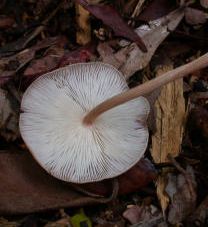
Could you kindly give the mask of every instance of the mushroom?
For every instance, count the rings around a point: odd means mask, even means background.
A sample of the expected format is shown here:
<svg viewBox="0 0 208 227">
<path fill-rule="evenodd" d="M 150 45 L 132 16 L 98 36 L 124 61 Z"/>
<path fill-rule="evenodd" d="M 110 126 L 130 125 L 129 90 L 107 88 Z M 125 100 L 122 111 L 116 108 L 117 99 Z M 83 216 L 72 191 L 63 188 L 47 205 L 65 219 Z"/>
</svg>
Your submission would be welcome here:
<svg viewBox="0 0 208 227">
<path fill-rule="evenodd" d="M 137 163 L 143 155 L 146 149 L 148 141 L 148 130 L 146 122 L 150 107 L 147 100 L 142 96 L 165 84 L 176 79 L 187 75 L 192 72 L 207 66 L 208 62 L 208 54 L 207 54 L 190 63 L 173 70 L 163 75 L 137 87 L 129 90 L 126 82 L 122 74 L 116 69 L 110 65 L 98 62 L 84 63 L 80 63 L 68 66 L 43 75 L 33 82 L 26 91 L 23 97 L 21 107 L 23 112 L 20 116 L 20 131 L 23 139 L 34 157 L 43 168 L 49 173 L 55 177 L 64 181 L 78 183 L 83 183 L 99 181 L 104 179 L 113 178 L 125 172 Z"/>
</svg>

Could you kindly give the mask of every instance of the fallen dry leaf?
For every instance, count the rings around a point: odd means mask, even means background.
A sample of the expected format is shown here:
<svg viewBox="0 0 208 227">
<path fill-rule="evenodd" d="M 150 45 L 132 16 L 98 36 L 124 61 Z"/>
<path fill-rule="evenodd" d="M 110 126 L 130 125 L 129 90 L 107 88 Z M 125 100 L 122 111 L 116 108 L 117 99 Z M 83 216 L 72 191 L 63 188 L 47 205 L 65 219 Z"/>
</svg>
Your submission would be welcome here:
<svg viewBox="0 0 208 227">
<path fill-rule="evenodd" d="M 0 186 L 0 215 L 6 215 L 23 214 L 44 211 L 55 209 L 71 207 L 75 207 L 94 204 L 105 203 L 110 199 L 101 197 L 97 198 L 86 196 L 80 192 L 76 191 L 72 185 L 54 178 L 43 170 L 36 162 L 28 151 L 0 151 L 0 167 L 1 165 L 0 178 L 1 183 Z M 98 187 L 101 193 L 107 191 L 108 195 L 112 193 L 112 186 L 111 181 L 106 181 L 102 182 L 98 182 L 93 185 L 92 186 L 94 190 Z M 154 173 L 146 174 L 141 170 L 140 174 L 145 180 L 141 183 L 139 179 L 134 179 L 138 182 L 138 186 L 143 186 L 149 183 L 149 179 L 152 174 L 156 176 Z M 142 164 L 141 162 L 140 167 L 137 171 L 138 173 L 142 168 Z M 146 169 L 145 164 L 142 169 Z"/>
<path fill-rule="evenodd" d="M 63 48 L 54 46 L 49 49 L 49 51 L 47 51 L 46 56 L 40 59 L 35 59 L 31 61 L 29 65 L 25 71 L 23 75 L 24 77 L 37 76 L 38 76 L 51 71 L 57 68 L 61 60 L 65 53 Z"/>
<path fill-rule="evenodd" d="M 91 4 L 86 0 L 74 0 L 81 5 L 87 10 L 99 19 L 100 19 L 114 30 L 116 36 L 120 36 L 129 39 L 138 44 L 142 51 L 147 51 L 147 49 L 145 45 L 141 39 L 138 34 L 136 34 L 132 27 L 129 26 L 122 18 L 117 11 L 108 5 L 98 4 Z"/>
<path fill-rule="evenodd" d="M 184 9 L 180 8 L 179 8 L 166 16 L 156 20 L 152 21 L 149 22 L 148 25 L 143 25 L 136 29 L 137 34 L 143 39 L 148 51 L 147 53 L 142 52 L 135 44 L 131 44 L 130 46 L 124 48 L 132 50 L 128 52 L 128 55 L 126 60 L 124 64 L 121 64 L 119 69 L 125 76 L 127 80 L 130 76 L 131 76 L 136 72 L 147 66 L 157 48 L 170 33 L 170 31 L 172 31 L 175 29 L 182 19 L 184 15 Z M 123 45 L 130 44 L 125 42 L 121 43 Z"/>
<path fill-rule="evenodd" d="M 207 9 L 208 7 L 208 0 L 200 0 L 200 4 L 205 8 Z"/>
<path fill-rule="evenodd" d="M 170 173 L 169 177 L 171 182 L 171 187 L 174 187 L 173 181 L 174 182 L 176 182 L 175 187 L 176 192 L 173 196 L 171 191 L 170 197 L 172 198 L 172 202 L 170 206 L 168 217 L 168 219 L 169 223 L 174 225 L 182 221 L 195 210 L 196 204 L 196 197 L 191 195 L 191 194 L 188 183 L 187 183 L 185 178 L 183 174 L 179 174 L 177 177 L 177 181 L 171 179 L 172 175 Z M 196 184 L 195 177 L 193 171 L 193 170 L 189 165 L 187 168 L 187 172 L 189 173 L 192 183 L 194 189 L 196 189 Z M 175 176 L 172 177 L 175 178 Z"/>
<path fill-rule="evenodd" d="M 0 75 L 0 85 L 1 85 L 5 84 L 8 80 L 15 76 L 18 70 L 19 71 L 21 69 L 28 63 L 33 59 L 34 59 L 36 51 L 37 51 L 50 46 L 60 41 L 60 37 L 54 37 L 52 38 L 44 39 L 33 46 L 20 52 L 9 57 L 4 57 L 0 59 L 0 67 L 2 71 L 2 72 Z M 7 70 L 4 69 L 6 68 Z"/>
<path fill-rule="evenodd" d="M 208 14 L 200 10 L 188 7 L 185 10 L 185 19 L 188 24 L 193 25 L 200 25 L 206 23 L 206 22 L 208 18 Z"/>
<path fill-rule="evenodd" d="M 154 215 L 154 214 L 157 210 L 158 215 L 162 216 L 160 212 L 158 212 L 158 211 L 155 207 L 151 206 L 150 207 L 146 206 L 140 206 L 136 205 L 131 208 L 127 209 L 123 214 L 123 217 L 127 219 L 131 224 L 134 224 L 138 222 L 151 219 Z"/>
</svg>

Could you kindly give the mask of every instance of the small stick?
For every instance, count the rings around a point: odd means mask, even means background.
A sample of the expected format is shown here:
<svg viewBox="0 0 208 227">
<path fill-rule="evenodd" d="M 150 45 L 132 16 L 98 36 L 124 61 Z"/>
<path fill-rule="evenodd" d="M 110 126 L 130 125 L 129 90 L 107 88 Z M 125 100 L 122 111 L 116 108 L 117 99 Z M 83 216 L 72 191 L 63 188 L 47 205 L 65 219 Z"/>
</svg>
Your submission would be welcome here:
<svg viewBox="0 0 208 227">
<path fill-rule="evenodd" d="M 164 85 L 175 80 L 186 76 L 196 71 L 206 67 L 208 66 L 208 52 L 197 59 L 189 63 L 172 70 L 143 84 L 115 96 L 105 101 L 97 106 L 93 109 L 85 116 L 83 120 L 83 124 L 88 125 L 92 125 L 96 118 L 108 110 L 124 103 L 136 98 L 140 96 L 143 96 Z"/>
</svg>

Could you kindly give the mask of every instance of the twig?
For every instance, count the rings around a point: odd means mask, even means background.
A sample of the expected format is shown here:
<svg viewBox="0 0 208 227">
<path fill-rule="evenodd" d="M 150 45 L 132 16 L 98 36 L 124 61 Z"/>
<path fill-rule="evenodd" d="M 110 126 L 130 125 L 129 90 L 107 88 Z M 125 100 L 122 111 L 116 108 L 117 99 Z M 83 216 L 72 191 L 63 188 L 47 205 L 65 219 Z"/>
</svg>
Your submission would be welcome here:
<svg viewBox="0 0 208 227">
<path fill-rule="evenodd" d="M 115 200 L 118 195 L 119 188 L 118 179 L 116 178 L 115 177 L 112 181 L 112 193 L 109 197 L 105 198 L 101 195 L 96 194 L 91 192 L 76 184 L 70 183 L 70 186 L 76 190 L 82 193 L 91 197 L 96 198 L 97 201 L 103 203 L 107 203 L 112 201 Z"/>
<path fill-rule="evenodd" d="M 141 8 L 143 4 L 145 1 L 146 0 L 140 0 L 135 8 L 133 13 L 132 14 L 132 18 L 134 18 L 140 14 L 141 10 Z M 134 21 L 133 23 L 131 20 L 127 23 L 130 24 L 134 25 Z"/>
</svg>

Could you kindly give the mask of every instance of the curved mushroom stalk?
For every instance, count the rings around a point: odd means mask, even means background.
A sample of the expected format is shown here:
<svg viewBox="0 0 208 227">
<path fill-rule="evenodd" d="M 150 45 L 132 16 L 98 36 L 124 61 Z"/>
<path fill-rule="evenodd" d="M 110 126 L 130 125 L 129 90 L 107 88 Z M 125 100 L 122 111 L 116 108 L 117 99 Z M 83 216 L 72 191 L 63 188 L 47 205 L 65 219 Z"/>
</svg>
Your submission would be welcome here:
<svg viewBox="0 0 208 227">
<path fill-rule="evenodd" d="M 149 113 L 149 105 L 146 99 L 140 96 L 151 92 L 155 89 L 181 77 L 185 76 L 208 65 L 208 53 L 197 59 L 197 60 L 173 70 L 159 77 L 137 87 L 129 90 L 126 82 L 121 73 L 111 66 L 106 64 L 97 62 L 93 63 L 81 63 L 62 68 L 46 74 L 42 76 L 32 83 L 24 94 L 21 107 L 23 112 L 20 117 L 20 131 L 25 142 L 35 158 L 45 170 L 57 178 L 65 181 L 77 183 L 86 183 L 115 177 L 125 172 L 137 163 L 143 155 L 146 149 L 148 141 L 148 130 L 146 124 L 146 120 Z"/>
</svg>

